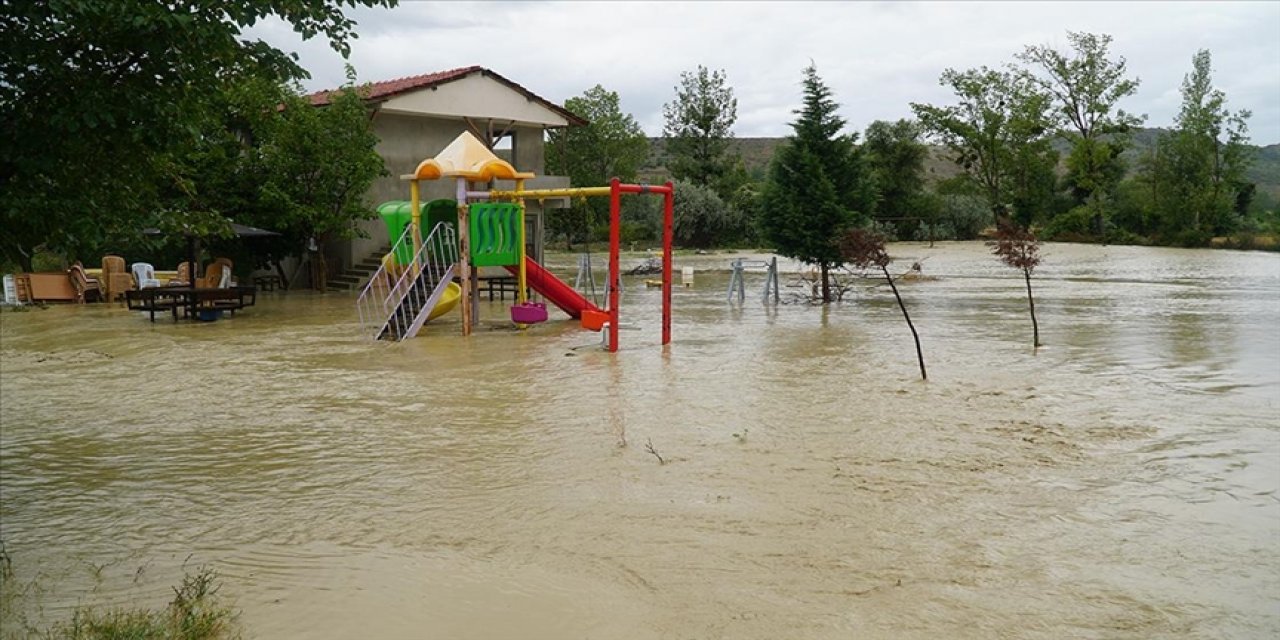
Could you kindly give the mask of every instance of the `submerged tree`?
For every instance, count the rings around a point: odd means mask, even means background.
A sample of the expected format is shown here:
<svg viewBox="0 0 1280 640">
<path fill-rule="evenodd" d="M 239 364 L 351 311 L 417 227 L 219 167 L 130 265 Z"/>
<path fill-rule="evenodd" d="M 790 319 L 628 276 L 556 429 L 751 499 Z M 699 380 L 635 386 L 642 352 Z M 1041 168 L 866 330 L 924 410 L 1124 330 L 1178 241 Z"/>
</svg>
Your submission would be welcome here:
<svg viewBox="0 0 1280 640">
<path fill-rule="evenodd" d="M 643 131 L 632 115 L 622 110 L 618 93 L 597 84 L 580 95 L 565 100 L 565 108 L 587 120 L 586 126 L 549 130 L 546 148 L 547 169 L 550 174 L 567 175 L 573 185 L 607 185 L 612 177 L 632 182 L 649 152 L 649 143 Z M 547 216 L 547 225 L 552 235 L 564 235 L 567 249 L 571 249 L 575 239 L 589 240 L 592 227 L 608 214 L 608 199 L 576 200 L 570 209 L 557 211 L 555 215 Z"/>
<path fill-rule="evenodd" d="M 1022 270 L 1025 279 L 1030 312 L 1033 328 L 1033 345 L 1038 348 L 1041 344 L 1040 342 L 1031 285 L 1031 274 L 1039 264 L 1041 259 L 1038 254 L 1040 243 L 1030 230 L 1010 225 L 999 225 L 992 253 L 1007 265 Z"/>
<path fill-rule="evenodd" d="M 961 72 L 950 68 L 943 72 L 939 83 L 952 88 L 959 104 L 946 106 L 912 103 L 912 108 L 925 131 L 949 149 L 963 171 L 963 179 L 984 196 L 998 219 L 1012 213 L 1024 226 L 1046 211 L 1052 199 L 1056 153 L 1051 146 L 1050 98 L 1027 77 L 982 67 Z"/>
<path fill-rule="evenodd" d="M 911 228 L 907 221 L 922 214 L 922 209 L 927 208 L 925 189 L 925 160 L 928 156 L 928 147 L 921 141 L 923 131 L 918 122 L 902 119 L 895 122 L 875 121 L 866 129 L 863 146 L 878 193 L 876 208 L 876 219 L 896 222 L 900 232 Z"/>
<path fill-rule="evenodd" d="M 1144 173 L 1152 188 L 1151 215 L 1161 220 L 1165 237 L 1189 245 L 1200 244 L 1211 235 L 1230 233 L 1238 221 L 1236 210 L 1240 194 L 1249 188 L 1246 172 L 1253 158 L 1247 147 L 1249 110 L 1228 111 L 1225 93 L 1213 87 L 1210 51 L 1201 49 L 1193 58 L 1193 69 L 1184 79 L 1181 91 L 1183 99 L 1174 130 L 1161 135 L 1157 148 L 1144 163 Z"/>
<path fill-rule="evenodd" d="M 328 241 L 358 237 L 363 233 L 355 223 L 375 217 L 375 213 L 364 197 L 375 179 L 387 174 L 383 160 L 376 150 L 378 138 L 373 132 L 368 107 L 354 84 L 354 72 L 348 68 L 349 84 L 328 95 L 328 106 L 314 107 L 307 98 L 299 95 L 286 95 L 278 117 L 271 119 L 260 131 L 262 143 L 257 152 L 257 165 L 261 172 L 261 197 L 263 204 L 276 208 L 276 226 L 290 229 L 306 238 L 314 238 L 318 249 L 312 264 L 312 285 L 322 291 L 328 282 L 324 248 Z"/>
<path fill-rule="evenodd" d="M 886 250 L 884 236 L 867 229 L 859 228 L 848 231 L 841 240 L 840 248 L 845 260 L 849 263 L 863 269 L 873 266 L 880 268 L 893 293 L 906 322 L 913 335 L 920 371 L 923 379 L 928 380 L 919 337 L 895 283 L 894 279 L 887 268 L 891 260 Z"/>
<path fill-rule="evenodd" d="M 791 126 L 795 132 L 774 156 L 763 198 L 761 229 L 765 237 L 780 254 L 817 266 L 821 276 L 822 303 L 832 302 L 831 269 L 844 263 L 838 244 L 842 234 L 871 213 L 874 206 L 874 191 L 862 153 L 855 145 L 857 133 L 842 134 L 846 121 L 836 114 L 838 105 L 812 65 L 804 70 L 804 106 Z"/>
<path fill-rule="evenodd" d="M 1071 52 L 1065 54 L 1048 45 L 1027 47 L 1017 58 L 1029 67 L 1020 72 L 1054 99 L 1051 116 L 1059 136 L 1071 144 L 1067 165 L 1066 185 L 1075 204 L 1088 207 L 1095 234 L 1105 235 L 1107 226 L 1105 215 L 1112 197 L 1125 172 L 1121 155 L 1131 144 L 1129 132 L 1145 119 L 1117 107 L 1119 101 L 1136 93 L 1140 81 L 1126 77 L 1126 60 L 1122 57 L 1112 59 L 1110 52 L 1111 36 L 1068 31 Z"/>
</svg>

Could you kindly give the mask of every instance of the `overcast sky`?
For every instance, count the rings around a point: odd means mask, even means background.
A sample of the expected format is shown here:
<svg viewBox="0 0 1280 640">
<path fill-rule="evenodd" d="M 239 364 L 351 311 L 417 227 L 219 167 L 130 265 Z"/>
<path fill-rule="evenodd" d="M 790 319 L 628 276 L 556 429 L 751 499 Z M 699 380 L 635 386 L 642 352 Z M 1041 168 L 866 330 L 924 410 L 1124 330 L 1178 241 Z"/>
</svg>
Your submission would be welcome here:
<svg viewBox="0 0 1280 640">
<path fill-rule="evenodd" d="M 1048 44 L 1066 49 L 1066 30 L 1112 34 L 1112 54 L 1127 58 L 1129 74 L 1142 80 L 1138 93 L 1121 104 L 1126 110 L 1148 115 L 1148 126 L 1168 126 L 1179 108 L 1179 86 L 1198 48 L 1212 51 L 1215 84 L 1227 94 L 1229 109 L 1251 109 L 1250 133 L 1255 144 L 1280 143 L 1280 3 L 1103 2 L 805 3 L 748 2 L 516 3 L 405 2 L 396 9 L 349 10 L 359 24 L 350 59 L 362 83 L 474 65 L 485 66 L 559 104 L 598 83 L 620 94 L 622 105 L 650 135 L 661 135 L 663 102 L 671 101 L 680 72 L 701 65 L 725 70 L 738 98 L 737 137 L 786 136 L 800 97 L 800 72 L 812 59 L 839 102 L 850 127 L 860 130 L 873 120 L 909 117 L 909 102 L 951 103 L 950 93 L 936 83 L 943 69 L 1003 65 L 1026 44 Z M 319 38 L 305 42 L 280 22 L 262 23 L 247 33 L 297 54 L 313 77 L 303 85 L 310 91 L 342 85 L 344 61 Z"/>
</svg>

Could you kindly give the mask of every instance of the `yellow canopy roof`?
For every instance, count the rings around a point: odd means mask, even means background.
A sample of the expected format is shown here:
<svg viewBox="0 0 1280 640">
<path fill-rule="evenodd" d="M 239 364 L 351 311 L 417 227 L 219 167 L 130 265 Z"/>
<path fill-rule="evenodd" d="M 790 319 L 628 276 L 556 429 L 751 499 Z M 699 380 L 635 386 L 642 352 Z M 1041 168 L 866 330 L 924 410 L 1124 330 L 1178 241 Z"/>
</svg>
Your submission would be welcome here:
<svg viewBox="0 0 1280 640">
<path fill-rule="evenodd" d="M 435 157 L 422 161 L 417 167 L 411 178 L 419 180 L 432 180 L 444 177 L 463 177 L 474 182 L 484 182 L 495 179 L 529 179 L 535 177 L 534 173 L 517 171 L 511 164 L 497 157 L 480 141 L 469 132 L 464 131 Z"/>
</svg>

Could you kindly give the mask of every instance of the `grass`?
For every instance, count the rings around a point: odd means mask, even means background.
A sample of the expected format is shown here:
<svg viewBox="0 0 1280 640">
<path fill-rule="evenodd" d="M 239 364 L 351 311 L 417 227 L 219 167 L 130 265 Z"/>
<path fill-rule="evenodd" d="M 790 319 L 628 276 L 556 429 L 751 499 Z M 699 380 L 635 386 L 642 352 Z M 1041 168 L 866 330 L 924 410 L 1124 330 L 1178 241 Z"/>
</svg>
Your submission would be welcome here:
<svg viewBox="0 0 1280 640">
<path fill-rule="evenodd" d="M 24 615 L 28 599 L 43 591 L 36 582 L 22 583 L 15 579 L 10 557 L 0 542 L 0 618 L 4 619 L 2 639 L 10 640 L 38 638 L 44 640 L 221 640 L 240 637 L 234 610 L 220 602 L 218 596 L 219 584 L 217 574 L 209 567 L 200 567 L 193 573 L 187 573 L 179 585 L 173 588 L 174 597 L 163 609 L 103 609 L 90 606 L 77 607 L 69 619 L 46 628 L 40 628 L 29 623 Z"/>
</svg>

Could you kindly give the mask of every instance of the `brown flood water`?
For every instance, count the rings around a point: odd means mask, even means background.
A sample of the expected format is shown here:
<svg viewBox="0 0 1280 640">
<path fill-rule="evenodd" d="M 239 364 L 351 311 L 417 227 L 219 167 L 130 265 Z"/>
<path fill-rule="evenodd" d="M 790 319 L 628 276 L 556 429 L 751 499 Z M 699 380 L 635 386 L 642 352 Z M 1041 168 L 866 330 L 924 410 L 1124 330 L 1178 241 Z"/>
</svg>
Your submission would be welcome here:
<svg viewBox="0 0 1280 640">
<path fill-rule="evenodd" d="M 1051 245 L 1034 282 L 1044 347 L 1034 354 L 1021 279 L 975 244 L 893 246 L 896 272 L 920 258 L 932 280 L 902 286 L 922 337 L 931 380 L 919 381 L 909 334 L 887 289 L 860 286 L 852 300 L 829 308 L 759 304 L 760 275 L 751 277 L 746 305 L 725 303 L 725 273 L 698 273 L 696 287 L 675 291 L 674 341 L 666 353 L 659 345 L 658 291 L 627 282 L 621 353 L 601 352 L 597 337 L 561 320 L 518 333 L 502 327 L 503 304 L 484 306 L 488 326 L 464 341 L 454 315 L 407 344 L 371 343 L 356 332 L 353 296 L 268 293 L 240 317 L 209 324 L 147 322 L 137 314 L 102 305 L 0 315 L 0 533 L 20 576 L 42 578 L 44 615 L 55 620 L 77 603 L 161 605 L 185 566 L 211 565 L 252 638 L 1269 638 L 1280 631 L 1280 254 Z M 678 259 L 700 269 L 725 269 L 730 255 Z"/>
</svg>

